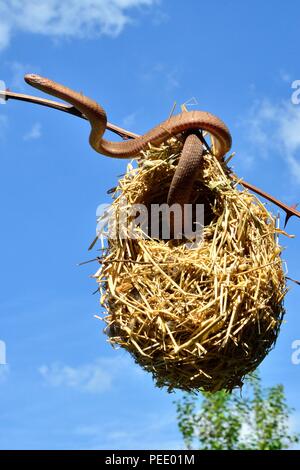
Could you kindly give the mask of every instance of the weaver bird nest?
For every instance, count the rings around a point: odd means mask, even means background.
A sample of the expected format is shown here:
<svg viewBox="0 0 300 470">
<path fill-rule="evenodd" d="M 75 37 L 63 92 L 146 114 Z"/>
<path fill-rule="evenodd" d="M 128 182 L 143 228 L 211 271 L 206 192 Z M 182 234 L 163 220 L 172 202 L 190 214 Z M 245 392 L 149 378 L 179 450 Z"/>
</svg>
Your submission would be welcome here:
<svg viewBox="0 0 300 470">
<path fill-rule="evenodd" d="M 193 187 L 192 202 L 205 204 L 205 222 L 202 241 L 192 248 L 184 241 L 161 240 L 143 236 L 116 238 L 109 238 L 100 260 L 101 266 L 96 275 L 101 294 L 101 303 L 106 311 L 104 319 L 110 344 L 125 348 L 140 366 L 151 373 L 158 386 L 167 386 L 170 391 L 176 388 L 188 391 L 199 389 L 214 392 L 222 389 L 229 390 L 242 385 L 243 377 L 258 366 L 274 345 L 284 316 L 283 300 L 287 289 L 281 258 L 281 248 L 278 243 L 278 231 L 275 219 L 258 199 L 247 191 L 237 189 L 238 180 L 230 171 L 227 164 L 207 153 Z M 158 202 L 165 202 L 183 144 L 173 138 L 159 148 L 150 148 L 141 154 L 136 169 L 130 164 L 115 191 L 112 207 L 117 213 L 125 198 L 128 208 L 134 204 Z"/>
</svg>

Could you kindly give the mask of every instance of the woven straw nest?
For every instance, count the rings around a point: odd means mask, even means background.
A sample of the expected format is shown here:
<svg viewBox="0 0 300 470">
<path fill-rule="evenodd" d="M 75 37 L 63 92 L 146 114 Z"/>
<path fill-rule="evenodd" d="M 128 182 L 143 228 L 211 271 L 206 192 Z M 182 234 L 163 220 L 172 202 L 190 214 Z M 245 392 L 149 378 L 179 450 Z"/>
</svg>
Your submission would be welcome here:
<svg viewBox="0 0 300 470">
<path fill-rule="evenodd" d="M 216 391 L 223 389 L 230 391 L 234 388 L 242 385 L 243 377 L 258 366 L 275 343 L 284 314 L 283 300 L 287 290 L 281 257 L 281 248 L 278 243 L 278 233 L 285 233 L 276 228 L 276 220 L 256 197 L 245 190 L 237 190 L 238 181 L 226 164 L 207 154 L 193 188 L 192 201 L 205 204 L 205 224 L 202 242 L 192 249 L 183 242 L 175 242 L 142 237 L 117 239 L 109 238 L 100 259 L 101 266 L 95 276 L 99 284 L 108 340 L 112 345 L 124 347 L 134 358 L 137 363 L 152 374 L 158 387 L 167 386 L 170 392 L 174 389 Z M 117 214 L 125 195 L 127 206 L 137 203 L 165 202 L 170 184 L 182 147 L 179 141 L 171 139 L 159 148 L 150 148 L 141 154 L 136 168 L 129 164 L 126 173 L 119 182 L 114 194 L 112 205 Z"/>
</svg>

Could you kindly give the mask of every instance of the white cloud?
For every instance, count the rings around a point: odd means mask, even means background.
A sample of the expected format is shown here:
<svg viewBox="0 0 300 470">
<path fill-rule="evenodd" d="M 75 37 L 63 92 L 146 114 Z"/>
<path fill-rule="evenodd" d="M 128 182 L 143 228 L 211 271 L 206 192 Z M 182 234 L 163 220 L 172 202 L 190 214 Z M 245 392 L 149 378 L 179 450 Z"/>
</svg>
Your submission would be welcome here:
<svg viewBox="0 0 300 470">
<path fill-rule="evenodd" d="M 246 129 L 248 138 L 252 144 L 259 147 L 259 154 L 267 158 L 276 150 L 284 158 L 289 167 L 290 173 L 295 179 L 297 183 L 300 183 L 300 105 L 294 105 L 290 102 L 280 102 L 274 103 L 266 99 L 255 102 L 246 120 L 245 118 L 243 124 Z"/>
<path fill-rule="evenodd" d="M 122 121 L 122 126 L 127 129 L 132 129 L 136 123 L 137 117 L 138 112 L 132 112 L 124 117 Z"/>
<path fill-rule="evenodd" d="M 11 30 L 10 25 L 11 24 L 3 22 L 0 18 L 0 50 L 1 50 L 7 47 L 9 43 L 10 39 L 10 34 Z M 1 2 L 0 4 L 0 16 L 1 14 Z"/>
<path fill-rule="evenodd" d="M 40 138 L 42 134 L 41 131 L 41 124 L 39 123 L 35 123 L 27 133 L 23 136 L 23 140 L 27 141 L 31 140 L 35 140 Z"/>
<path fill-rule="evenodd" d="M 96 37 L 102 35 L 106 35 L 114 37 L 121 33 L 125 26 L 132 21 L 131 16 L 129 16 L 128 11 L 137 8 L 149 7 L 157 3 L 157 0 L 46 0 L 42 2 L 39 0 L 0 0 L 0 49 L 7 47 L 10 41 L 11 37 L 16 31 L 20 31 L 56 37 Z"/>
<path fill-rule="evenodd" d="M 58 363 L 54 363 L 49 366 L 43 364 L 38 370 L 48 385 L 55 387 L 64 386 L 90 393 L 97 393 L 104 392 L 111 389 L 114 380 L 125 370 L 129 371 L 130 370 L 134 371 L 136 367 L 128 359 L 117 357 L 113 359 L 99 359 L 91 363 L 74 367 L 64 364 Z"/>
<path fill-rule="evenodd" d="M 149 81 L 159 83 L 162 87 L 162 83 L 166 92 L 170 92 L 179 87 L 180 86 L 179 75 L 180 77 L 180 72 L 178 68 L 169 68 L 163 63 L 159 62 L 159 63 L 154 64 L 152 68 L 148 69 L 141 75 L 143 79 Z"/>
<path fill-rule="evenodd" d="M 84 365 L 77 367 L 73 367 L 66 365 L 56 363 L 49 366 L 44 365 L 39 368 L 40 375 L 41 374 L 48 384 L 55 387 L 62 386 L 79 389 L 80 390 L 91 393 L 97 393 L 109 390 L 111 386 L 112 378 L 110 374 L 106 371 L 97 363 Z"/>
<path fill-rule="evenodd" d="M 184 449 L 184 444 L 176 428 L 176 418 L 174 412 L 170 413 L 147 413 L 146 409 L 143 415 L 143 419 L 138 422 L 134 421 L 127 425 L 125 429 L 120 428 L 120 422 L 116 422 L 112 421 L 104 425 L 94 424 L 82 425 L 77 427 L 73 431 L 75 435 L 84 437 L 87 442 L 86 448 L 92 450 L 109 448 L 130 449 Z M 144 437 L 141 441 L 141 435 Z"/>
</svg>

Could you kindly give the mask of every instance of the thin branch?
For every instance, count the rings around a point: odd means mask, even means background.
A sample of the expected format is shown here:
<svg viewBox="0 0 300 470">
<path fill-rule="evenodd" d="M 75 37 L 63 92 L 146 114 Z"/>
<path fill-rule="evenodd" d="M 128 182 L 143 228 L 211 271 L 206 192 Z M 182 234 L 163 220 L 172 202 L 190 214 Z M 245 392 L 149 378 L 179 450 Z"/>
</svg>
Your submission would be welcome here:
<svg viewBox="0 0 300 470">
<path fill-rule="evenodd" d="M 78 110 L 74 107 L 63 103 L 51 100 L 30 95 L 22 94 L 13 92 L 6 90 L 7 91 L 0 90 L 0 97 L 2 96 L 6 101 L 10 99 L 28 102 L 55 109 L 81 118 L 86 120 L 87 118 Z M 107 125 L 107 129 L 119 135 L 124 139 L 136 138 L 138 135 L 108 122 Z"/>
<path fill-rule="evenodd" d="M 295 207 L 293 206 L 289 206 L 285 204 L 279 200 L 253 185 L 244 181 L 240 181 L 239 184 L 255 192 L 266 199 L 278 206 L 286 212 L 286 218 L 285 225 L 290 217 L 294 215 L 295 216 L 299 218 L 300 218 L 300 211 L 297 211 Z"/>
<path fill-rule="evenodd" d="M 79 111 L 75 107 L 59 102 L 34 96 L 12 92 L 8 90 L 2 91 L 0 89 L 0 97 L 2 96 L 6 100 L 10 99 L 28 102 L 62 111 L 68 113 L 86 120 L 86 117 Z M 293 207 L 289 206 L 257 187 L 245 181 L 241 181 L 240 184 L 263 197 L 276 205 L 286 212 L 286 219 L 285 224 L 288 220 L 293 215 L 300 218 L 300 211 L 298 211 Z M 139 135 L 124 129 L 108 122 L 107 125 L 107 129 L 117 134 L 124 139 L 138 138 Z M 201 139 L 209 151 L 211 151 L 209 146 L 202 135 Z"/>
<path fill-rule="evenodd" d="M 293 205 L 294 206 L 289 206 L 257 187 L 243 180 L 238 182 L 240 183 L 239 184 L 256 193 L 273 203 L 279 207 L 286 212 L 286 216 L 284 226 L 285 227 L 290 217 L 295 216 L 299 218 L 300 218 L 300 212 L 296 210 L 296 208 L 297 204 Z M 205 144 L 206 148 L 208 149 L 210 153 L 212 153 L 209 146 L 206 141 L 204 137 L 202 135 L 202 140 Z"/>
</svg>

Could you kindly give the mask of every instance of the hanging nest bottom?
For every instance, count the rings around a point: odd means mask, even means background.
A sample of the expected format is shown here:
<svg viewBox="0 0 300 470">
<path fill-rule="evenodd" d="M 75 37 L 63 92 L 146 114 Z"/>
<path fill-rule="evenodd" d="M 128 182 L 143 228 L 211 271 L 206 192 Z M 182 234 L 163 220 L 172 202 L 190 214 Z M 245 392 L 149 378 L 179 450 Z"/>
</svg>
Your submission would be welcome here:
<svg viewBox="0 0 300 470">
<path fill-rule="evenodd" d="M 282 250 L 278 244 L 278 232 L 284 233 L 276 228 L 276 220 L 256 197 L 245 190 L 240 191 L 236 188 L 238 181 L 236 177 L 230 176 L 228 166 L 209 154 L 204 157 L 203 165 L 194 184 L 192 196 L 193 202 L 205 203 L 205 223 L 202 242 L 192 250 L 183 242 L 166 241 L 142 237 L 118 239 L 109 238 L 100 261 L 101 266 L 96 275 L 101 294 L 101 303 L 105 310 L 106 332 L 112 345 L 124 347 L 134 358 L 137 363 L 152 374 L 158 387 L 167 386 L 169 391 L 178 388 L 186 391 L 201 390 L 214 392 L 223 389 L 230 391 L 234 388 L 242 385 L 243 377 L 256 368 L 268 353 L 276 341 L 284 313 L 283 300 L 287 290 L 281 257 Z M 124 176 L 115 191 L 112 207 L 117 213 L 125 196 L 128 207 L 138 203 L 165 202 L 182 146 L 176 139 L 171 140 L 159 148 L 151 148 L 142 154 L 135 169 L 130 163 Z"/>
</svg>

